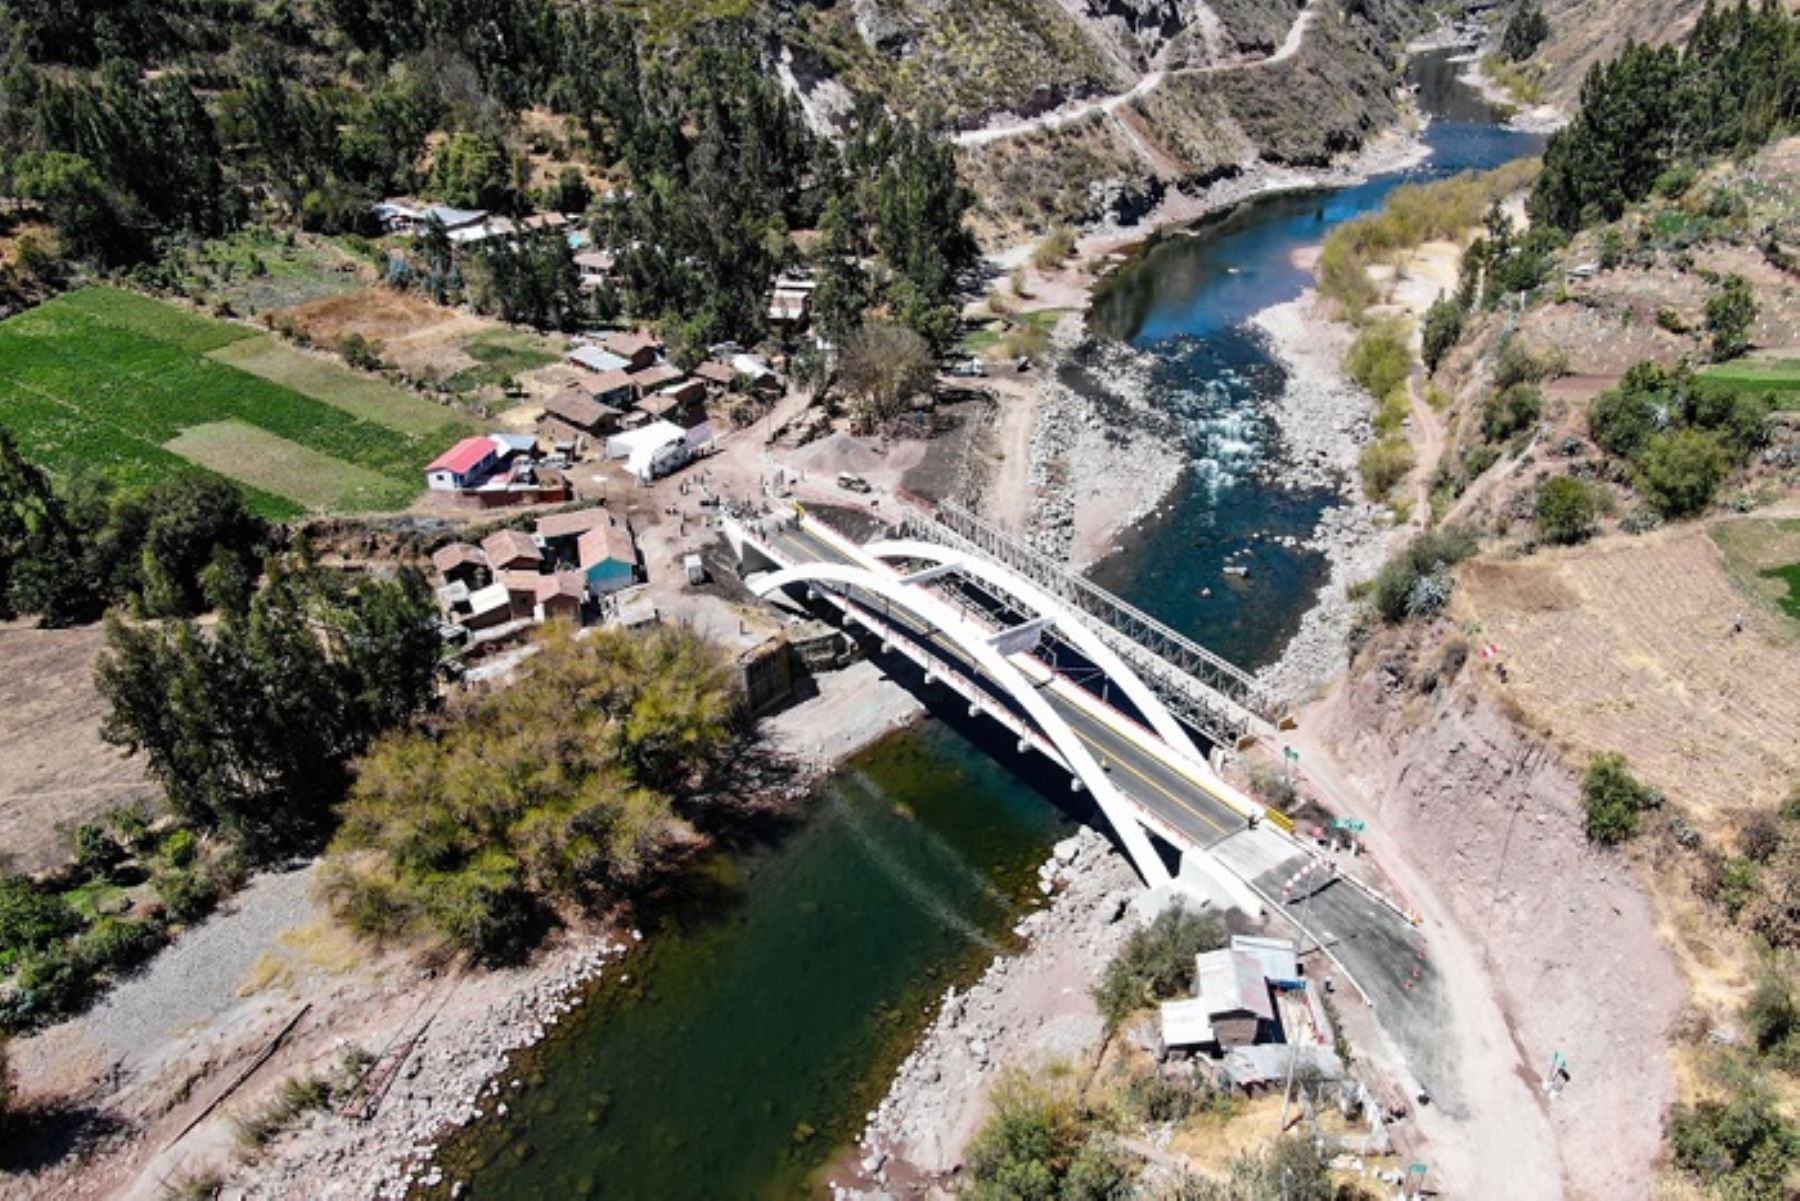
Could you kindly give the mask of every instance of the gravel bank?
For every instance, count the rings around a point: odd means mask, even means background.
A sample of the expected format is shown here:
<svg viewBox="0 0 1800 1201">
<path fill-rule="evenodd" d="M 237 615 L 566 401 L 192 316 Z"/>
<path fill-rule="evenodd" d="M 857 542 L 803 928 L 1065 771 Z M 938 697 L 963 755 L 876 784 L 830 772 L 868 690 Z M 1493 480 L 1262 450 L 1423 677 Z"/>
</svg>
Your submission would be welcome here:
<svg viewBox="0 0 1800 1201">
<path fill-rule="evenodd" d="M 1287 373 L 1287 382 L 1273 412 L 1283 440 L 1284 454 L 1270 469 L 1277 480 L 1294 487 L 1329 487 L 1337 490 L 1341 501 L 1324 512 L 1305 546 L 1326 556 L 1330 575 L 1281 657 L 1258 673 L 1263 684 L 1281 699 L 1297 704 L 1349 666 L 1348 636 L 1355 613 L 1348 587 L 1373 575 L 1386 556 L 1393 532 L 1386 525 L 1387 507 L 1362 500 L 1358 488 L 1357 458 L 1372 436 L 1370 396 L 1342 373 L 1341 362 L 1352 335 L 1343 325 L 1325 320 L 1310 289 L 1300 299 L 1265 310 L 1253 320 Z"/>
<path fill-rule="evenodd" d="M 1118 536 L 1152 513 L 1175 485 L 1186 463 L 1175 429 L 1154 394 L 1151 378 L 1155 357 L 1117 343 L 1084 340 L 1078 319 L 1061 321 L 1056 332 L 1056 351 L 1045 370 L 1031 443 L 1029 478 L 1033 499 L 1025 538 L 1042 553 L 1084 569 L 1115 549 Z M 1071 378 L 1083 380 L 1081 391 L 1070 385 Z"/>
<path fill-rule="evenodd" d="M 1058 844 L 1040 871 L 1040 888 L 1053 899 L 1048 906 L 1026 916 L 1014 931 L 1029 942 L 1024 953 L 997 958 L 980 980 L 966 991 L 946 990 L 938 1016 L 900 1068 L 886 1098 L 870 1115 L 853 1163 L 833 1175 L 834 1197 L 879 1195 L 884 1190 L 946 1182 L 960 1164 L 965 1147 L 986 1115 L 986 1090 L 1001 1070 L 1069 1059 L 1087 1053 L 1103 1036 L 1103 1024 L 1088 989 L 1134 928 L 1127 905 L 1140 889 L 1130 866 L 1097 831 L 1085 828 Z"/>
<path fill-rule="evenodd" d="M 634 930 L 629 939 L 610 939 L 603 935 L 570 934 L 539 954 L 528 968 L 464 974 L 443 986 L 427 1028 L 401 1066 L 375 1117 L 365 1122 L 348 1121 L 335 1115 L 320 1115 L 254 1169 L 241 1195 L 247 1198 L 401 1198 L 415 1185 L 461 1187 L 428 1161 L 440 1140 L 485 1112 L 504 1111 L 505 1096 L 522 1084 L 508 1073 L 512 1053 L 539 1042 L 577 1003 L 574 995 L 641 936 Z"/>
</svg>

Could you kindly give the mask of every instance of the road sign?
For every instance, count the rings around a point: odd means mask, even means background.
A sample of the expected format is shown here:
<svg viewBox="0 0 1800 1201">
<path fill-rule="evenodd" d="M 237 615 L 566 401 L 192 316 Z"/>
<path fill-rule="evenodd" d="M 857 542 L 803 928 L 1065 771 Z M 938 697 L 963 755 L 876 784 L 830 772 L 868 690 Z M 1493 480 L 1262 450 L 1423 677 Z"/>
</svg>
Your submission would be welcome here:
<svg viewBox="0 0 1800 1201">
<path fill-rule="evenodd" d="M 1300 759 L 1300 753 L 1290 746 L 1284 746 L 1283 752 L 1285 759 L 1289 762 L 1297 763 Z"/>
<path fill-rule="evenodd" d="M 1333 828 L 1356 833 L 1365 832 L 1368 823 L 1360 819 L 1338 817 L 1333 820 Z"/>
</svg>

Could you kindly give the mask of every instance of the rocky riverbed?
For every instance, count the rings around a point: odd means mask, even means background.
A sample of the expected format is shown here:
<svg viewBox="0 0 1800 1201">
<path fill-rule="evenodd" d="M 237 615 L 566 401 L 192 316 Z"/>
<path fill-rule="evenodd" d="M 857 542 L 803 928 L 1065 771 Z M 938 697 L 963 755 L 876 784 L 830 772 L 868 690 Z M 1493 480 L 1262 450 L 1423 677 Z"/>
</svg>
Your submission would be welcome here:
<svg viewBox="0 0 1800 1201">
<path fill-rule="evenodd" d="M 435 1002 L 440 1006 L 401 1063 L 374 1116 L 366 1121 L 347 1120 L 336 1113 L 318 1113 L 295 1135 L 276 1145 L 249 1176 L 241 1195 L 247 1198 L 401 1198 L 417 1185 L 458 1195 L 462 1187 L 430 1162 L 440 1140 L 485 1112 L 505 1111 L 507 1096 L 525 1084 L 512 1070 L 512 1055 L 539 1042 L 578 1004 L 578 995 L 642 937 L 634 930 L 623 939 L 602 934 L 569 934 L 539 954 L 529 968 L 497 971 L 450 981 Z M 417 1028 L 403 1027 L 394 1033 L 400 1049 Z"/>
<path fill-rule="evenodd" d="M 1129 902 L 1140 890 L 1129 864 L 1099 832 L 1086 828 L 1058 844 L 1040 871 L 1040 888 L 1050 903 L 1021 920 L 1014 932 L 1027 943 L 1022 953 L 997 957 L 980 980 L 966 990 L 947 989 L 935 1020 L 900 1068 L 887 1096 L 870 1115 L 854 1156 L 830 1181 L 835 1198 L 871 1197 L 902 1190 L 925 1194 L 946 1187 L 961 1165 L 964 1150 L 987 1113 L 987 1089 L 1001 1071 L 1072 1059 L 1091 1052 L 1103 1036 L 1103 1022 L 1088 991 L 1135 926 Z"/>
<path fill-rule="evenodd" d="M 1341 363 L 1351 337 L 1347 329 L 1318 313 L 1315 295 L 1309 291 L 1297 300 L 1262 311 L 1254 320 L 1287 374 L 1287 382 L 1272 411 L 1284 449 L 1267 467 L 1276 480 L 1290 487 L 1329 488 L 1338 492 L 1341 502 L 1325 510 L 1305 546 L 1325 556 L 1329 564 L 1329 577 L 1281 657 L 1258 673 L 1263 683 L 1275 695 L 1296 705 L 1348 666 L 1348 638 L 1356 609 L 1348 592 L 1351 584 L 1371 578 L 1387 555 L 1392 534 L 1391 510 L 1362 499 L 1358 486 L 1357 457 L 1372 437 L 1372 399 L 1342 372 Z"/>
<path fill-rule="evenodd" d="M 1034 497 L 1026 539 L 1042 553 L 1082 570 L 1115 550 L 1119 536 L 1152 513 L 1174 487 L 1186 463 L 1167 412 L 1155 402 L 1151 374 L 1155 359 L 1120 343 L 1085 341 L 1076 322 L 1064 321 L 1058 328 L 1057 348 L 1041 386 L 1031 445 L 1030 486 Z"/>
</svg>

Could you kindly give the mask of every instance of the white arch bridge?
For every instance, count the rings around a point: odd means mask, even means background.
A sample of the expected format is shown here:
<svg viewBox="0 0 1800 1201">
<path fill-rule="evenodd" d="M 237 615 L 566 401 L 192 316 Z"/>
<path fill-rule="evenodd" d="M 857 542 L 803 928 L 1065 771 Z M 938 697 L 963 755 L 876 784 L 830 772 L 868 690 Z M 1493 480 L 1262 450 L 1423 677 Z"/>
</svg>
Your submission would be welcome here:
<svg viewBox="0 0 1800 1201">
<path fill-rule="evenodd" d="M 1147 885 L 1157 889 L 1176 880 L 1152 836 L 1173 849 L 1180 864 L 1179 888 L 1252 913 L 1266 907 L 1254 880 L 1304 852 L 1266 824 L 1287 824 L 1222 779 L 1196 743 L 1191 726 L 1216 741 L 1235 741 L 1266 720 L 1249 678 L 1208 654 L 1209 669 L 1234 673 L 1235 696 L 1191 676 L 1102 616 L 1112 598 L 1066 599 L 1074 583 L 1056 578 L 1041 560 L 1011 565 L 984 552 L 966 533 L 923 517 L 909 518 L 896 537 L 859 545 L 797 507 L 779 507 L 763 514 L 728 514 L 724 529 L 754 593 L 767 598 L 787 590 L 836 607 L 849 625 L 861 626 L 923 669 L 927 684 L 947 688 L 1015 734 L 1021 751 L 1036 750 L 1070 772 L 1072 787 L 1089 792 Z M 1189 643 L 1182 653 L 1207 653 Z"/>
</svg>

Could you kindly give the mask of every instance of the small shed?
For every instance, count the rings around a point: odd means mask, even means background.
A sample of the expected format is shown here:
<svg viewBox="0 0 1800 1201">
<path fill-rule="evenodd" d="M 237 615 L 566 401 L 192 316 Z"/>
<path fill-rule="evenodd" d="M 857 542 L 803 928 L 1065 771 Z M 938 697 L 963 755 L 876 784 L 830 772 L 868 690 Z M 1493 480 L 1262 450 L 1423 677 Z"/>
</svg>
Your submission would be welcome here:
<svg viewBox="0 0 1800 1201">
<path fill-rule="evenodd" d="M 684 378 L 685 374 L 680 368 L 668 363 L 656 363 L 631 373 L 631 377 L 641 396 L 646 396 Z"/>
<path fill-rule="evenodd" d="M 629 527 L 618 523 L 610 523 L 585 532 L 578 540 L 578 562 L 590 594 L 597 597 L 617 592 L 637 582 L 638 566 L 636 546 Z"/>
<path fill-rule="evenodd" d="M 663 348 L 663 343 L 652 335 L 628 331 L 617 331 L 603 336 L 599 341 L 601 348 L 624 361 L 631 370 L 643 370 L 656 362 Z"/>
<path fill-rule="evenodd" d="M 593 439 L 602 438 L 618 429 L 621 410 L 617 407 L 601 402 L 588 392 L 580 388 L 571 387 L 556 393 L 545 404 L 544 424 L 555 436 L 570 439 L 583 436 Z"/>
<path fill-rule="evenodd" d="M 538 587 L 534 616 L 540 622 L 561 618 L 580 623 L 586 592 L 586 579 L 579 571 L 559 571 L 537 577 Z"/>
<path fill-rule="evenodd" d="M 1205 1002 L 1217 1042 L 1222 1048 L 1252 1044 L 1276 1018 L 1261 964 L 1254 956 L 1226 948 L 1197 955 L 1197 1000 Z"/>
<path fill-rule="evenodd" d="M 628 359 L 612 353 L 603 347 L 590 344 L 584 344 L 575 348 L 568 353 L 567 358 L 570 363 L 589 371 L 603 374 L 627 369 L 630 365 Z"/>
<path fill-rule="evenodd" d="M 1296 945 L 1292 939 L 1237 935 L 1230 939 L 1230 950 L 1249 955 L 1258 961 L 1265 979 L 1277 989 L 1297 989 L 1305 986 L 1297 961 Z"/>
<path fill-rule="evenodd" d="M 446 583 L 462 583 L 471 589 L 481 587 L 488 581 L 489 567 L 485 554 L 475 546 L 458 541 L 440 548 L 432 554 L 431 559 L 434 568 Z"/>
<path fill-rule="evenodd" d="M 699 365 L 692 374 L 710 390 L 728 390 L 737 380 L 737 372 L 726 363 L 716 360 L 707 360 Z"/>
<path fill-rule="evenodd" d="M 1186 999 L 1164 1002 L 1160 1006 L 1161 1037 L 1164 1046 L 1171 1049 L 1194 1047 L 1212 1043 L 1215 1036 L 1206 1002 L 1202 999 Z"/>
<path fill-rule="evenodd" d="M 707 570 L 701 555 L 695 552 L 689 552 L 683 556 L 684 569 L 688 584 L 694 586 L 703 585 L 707 580 Z"/>
<path fill-rule="evenodd" d="M 475 631 L 496 627 L 513 620 L 510 594 L 503 584 L 495 583 L 469 594 L 469 612 L 459 622 L 468 630 Z"/>
<path fill-rule="evenodd" d="M 620 410 L 628 408 L 635 403 L 638 394 L 636 382 L 630 374 L 623 370 L 613 370 L 585 377 L 581 384 L 598 403 Z"/>
<path fill-rule="evenodd" d="M 497 572 L 511 569 L 538 570 L 542 560 L 542 553 L 533 538 L 522 531 L 514 529 L 505 529 L 492 534 L 482 542 L 481 547 L 490 567 Z"/>
<path fill-rule="evenodd" d="M 594 507 L 549 515 L 539 519 L 536 528 L 537 537 L 546 549 L 561 552 L 572 551 L 576 540 L 588 531 L 612 524 L 612 517 L 604 507 Z"/>
</svg>

